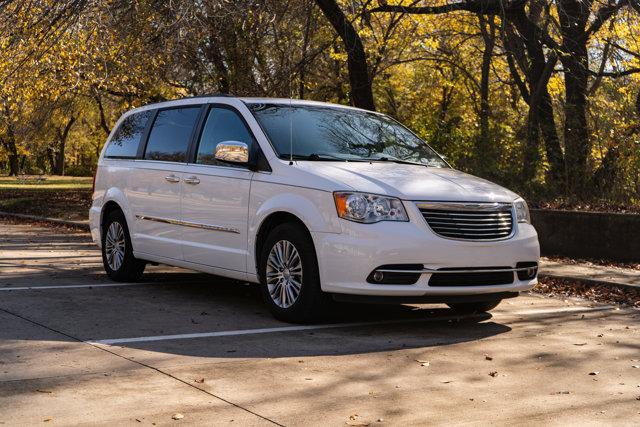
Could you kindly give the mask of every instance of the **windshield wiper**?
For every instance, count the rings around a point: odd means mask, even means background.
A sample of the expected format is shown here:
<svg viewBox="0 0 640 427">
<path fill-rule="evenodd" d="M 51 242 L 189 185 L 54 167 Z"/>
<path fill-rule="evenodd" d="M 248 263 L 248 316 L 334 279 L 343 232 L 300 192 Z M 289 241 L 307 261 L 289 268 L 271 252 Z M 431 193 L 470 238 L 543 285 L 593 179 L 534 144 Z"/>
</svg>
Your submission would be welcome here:
<svg viewBox="0 0 640 427">
<path fill-rule="evenodd" d="M 279 156 L 282 159 L 287 160 L 291 159 L 295 160 L 318 161 L 349 161 L 350 159 L 345 158 L 329 154 L 323 153 L 313 153 L 308 155 L 303 155 L 295 154 L 291 156 L 288 154 L 283 154 Z"/>
<path fill-rule="evenodd" d="M 428 166 L 422 163 L 421 163 L 404 160 L 382 156 L 383 157 L 369 158 L 365 158 L 362 160 L 373 161 L 386 161 L 401 164 L 415 165 L 422 166 Z"/>
</svg>

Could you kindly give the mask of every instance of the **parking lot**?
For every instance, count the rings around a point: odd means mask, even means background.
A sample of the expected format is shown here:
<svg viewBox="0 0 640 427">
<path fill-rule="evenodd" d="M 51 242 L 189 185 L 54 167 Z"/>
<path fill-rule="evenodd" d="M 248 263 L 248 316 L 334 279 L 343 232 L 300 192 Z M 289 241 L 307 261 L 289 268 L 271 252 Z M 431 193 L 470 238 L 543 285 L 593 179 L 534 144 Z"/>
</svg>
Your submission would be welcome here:
<svg viewBox="0 0 640 427">
<path fill-rule="evenodd" d="M 150 267 L 142 283 L 116 284 L 105 279 L 98 251 L 86 233 L 0 221 L 0 424 L 14 425 L 46 422 L 56 424 L 120 423 L 165 424 L 194 423 L 254 425 L 402 425 L 467 423 L 584 425 L 599 424 L 640 425 L 640 311 L 599 305 L 585 301 L 555 299 L 533 294 L 504 302 L 491 314 L 457 317 L 443 305 L 390 307 L 342 305 L 327 323 L 301 326 L 282 323 L 271 318 L 253 286 L 163 266 Z"/>
</svg>

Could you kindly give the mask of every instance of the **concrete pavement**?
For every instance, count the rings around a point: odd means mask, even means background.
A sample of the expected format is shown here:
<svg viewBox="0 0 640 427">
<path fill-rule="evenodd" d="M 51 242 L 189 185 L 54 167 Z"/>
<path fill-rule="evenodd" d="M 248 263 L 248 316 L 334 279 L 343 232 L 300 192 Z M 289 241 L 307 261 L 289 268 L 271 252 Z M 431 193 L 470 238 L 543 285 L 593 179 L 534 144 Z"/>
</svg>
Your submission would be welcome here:
<svg viewBox="0 0 640 427">
<path fill-rule="evenodd" d="M 98 251 L 90 244 L 88 234 L 0 223 L 0 424 L 23 425 L 45 422 L 55 424 L 168 424 L 311 425 L 537 424 L 568 425 L 602 424 L 639 425 L 640 413 L 640 311 L 598 305 L 578 300 L 561 300 L 529 294 L 503 303 L 490 315 L 456 317 L 443 306 L 341 306 L 330 321 L 335 324 L 296 329 L 271 318 L 257 296 L 255 288 L 219 278 L 166 267 L 151 267 L 141 283 L 124 286 L 109 282 L 102 273 Z"/>
<path fill-rule="evenodd" d="M 606 266 L 589 263 L 564 263 L 554 260 L 546 258 L 542 258 L 540 262 L 540 274 L 543 276 L 568 279 L 574 279 L 589 283 L 619 286 L 631 288 L 640 289 L 640 270 L 629 268 L 623 268 L 615 266 Z"/>
</svg>

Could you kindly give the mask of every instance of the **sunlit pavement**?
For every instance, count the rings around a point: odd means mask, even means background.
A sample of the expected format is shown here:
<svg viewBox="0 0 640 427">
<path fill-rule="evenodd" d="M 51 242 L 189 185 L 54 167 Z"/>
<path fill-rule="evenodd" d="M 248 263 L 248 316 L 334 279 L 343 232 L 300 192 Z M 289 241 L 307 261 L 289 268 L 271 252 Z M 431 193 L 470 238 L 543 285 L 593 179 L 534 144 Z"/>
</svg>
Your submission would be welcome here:
<svg viewBox="0 0 640 427">
<path fill-rule="evenodd" d="M 0 222 L 0 423 L 11 425 L 47 422 L 56 424 L 121 423 L 163 424 L 182 423 L 257 425 L 395 425 L 440 424 L 544 424 L 567 425 L 601 424 L 640 425 L 640 312 L 572 300 L 562 300 L 527 295 L 503 302 L 492 314 L 458 318 L 443 306 L 342 306 L 326 323 L 302 327 L 274 321 L 261 303 L 255 288 L 218 278 L 165 267 L 150 267 L 142 283 L 117 285 L 103 277 L 98 249 L 91 244 L 88 234 Z"/>
</svg>

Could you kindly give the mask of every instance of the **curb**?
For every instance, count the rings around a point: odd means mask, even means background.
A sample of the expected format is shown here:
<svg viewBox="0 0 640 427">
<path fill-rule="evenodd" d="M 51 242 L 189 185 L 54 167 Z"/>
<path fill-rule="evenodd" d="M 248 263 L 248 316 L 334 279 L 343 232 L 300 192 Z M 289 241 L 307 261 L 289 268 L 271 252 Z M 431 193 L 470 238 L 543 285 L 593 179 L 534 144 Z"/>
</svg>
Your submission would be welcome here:
<svg viewBox="0 0 640 427">
<path fill-rule="evenodd" d="M 546 278 L 566 280 L 578 282 L 582 283 L 586 285 L 595 285 L 604 286 L 612 288 L 621 288 L 625 290 L 634 290 L 640 293 L 640 286 L 631 284 L 593 279 L 582 277 L 566 276 L 553 274 L 549 274 L 541 272 L 538 275 L 539 278 Z"/>
<path fill-rule="evenodd" d="M 90 231 L 90 227 L 88 222 L 66 220 L 39 216 L 6 212 L 0 211 L 0 217 L 4 217 L 24 219 L 38 221 L 47 222 L 58 225 L 63 225 L 84 230 L 85 231 Z"/>
</svg>

